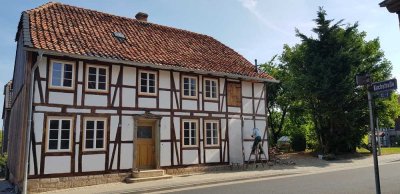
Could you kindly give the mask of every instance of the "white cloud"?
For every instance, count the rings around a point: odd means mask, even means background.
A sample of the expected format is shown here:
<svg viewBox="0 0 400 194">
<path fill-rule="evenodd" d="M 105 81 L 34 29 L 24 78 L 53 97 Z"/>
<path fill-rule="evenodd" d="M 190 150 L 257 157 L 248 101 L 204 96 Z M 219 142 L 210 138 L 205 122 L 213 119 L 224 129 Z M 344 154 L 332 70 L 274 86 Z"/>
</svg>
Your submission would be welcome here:
<svg viewBox="0 0 400 194">
<path fill-rule="evenodd" d="M 264 17 L 258 9 L 258 0 L 239 0 L 239 1 L 243 7 L 247 9 L 252 14 L 264 25 L 269 28 L 281 33 L 286 34 L 284 35 L 290 36 L 290 34 L 285 30 L 275 24 L 267 19 L 268 18 Z"/>
</svg>

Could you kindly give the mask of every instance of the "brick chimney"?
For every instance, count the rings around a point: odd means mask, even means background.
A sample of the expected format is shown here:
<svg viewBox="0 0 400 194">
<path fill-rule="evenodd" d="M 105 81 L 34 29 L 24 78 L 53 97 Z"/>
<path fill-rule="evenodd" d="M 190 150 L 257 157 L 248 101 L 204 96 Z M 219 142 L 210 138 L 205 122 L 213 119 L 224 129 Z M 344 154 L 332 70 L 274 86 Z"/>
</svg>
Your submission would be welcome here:
<svg viewBox="0 0 400 194">
<path fill-rule="evenodd" d="M 148 16 L 148 14 L 147 13 L 139 12 L 135 15 L 135 18 L 140 21 L 143 21 L 147 22 Z"/>
</svg>

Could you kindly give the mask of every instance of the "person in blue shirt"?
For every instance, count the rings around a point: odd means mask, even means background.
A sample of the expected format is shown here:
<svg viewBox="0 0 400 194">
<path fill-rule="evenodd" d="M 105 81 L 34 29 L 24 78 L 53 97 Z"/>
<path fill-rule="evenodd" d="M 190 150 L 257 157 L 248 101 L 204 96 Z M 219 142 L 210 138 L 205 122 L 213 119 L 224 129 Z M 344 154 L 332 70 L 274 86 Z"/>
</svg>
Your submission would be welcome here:
<svg viewBox="0 0 400 194">
<path fill-rule="evenodd" d="M 253 128 L 253 131 L 251 137 L 255 138 L 254 141 L 252 148 L 252 152 L 254 155 L 255 149 L 256 149 L 258 144 L 259 144 L 260 141 L 261 143 L 261 137 L 260 130 L 257 128 Z M 263 154 L 264 154 L 263 151 L 263 150 L 260 146 L 260 152 L 258 153 Z"/>
</svg>

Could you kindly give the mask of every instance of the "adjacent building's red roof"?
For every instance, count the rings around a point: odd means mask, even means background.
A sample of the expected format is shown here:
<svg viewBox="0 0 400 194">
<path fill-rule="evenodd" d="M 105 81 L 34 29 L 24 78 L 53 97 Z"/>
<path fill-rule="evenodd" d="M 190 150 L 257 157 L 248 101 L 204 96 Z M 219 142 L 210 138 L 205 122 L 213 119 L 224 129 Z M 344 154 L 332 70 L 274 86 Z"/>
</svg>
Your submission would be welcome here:
<svg viewBox="0 0 400 194">
<path fill-rule="evenodd" d="M 59 3 L 48 3 L 37 8 L 25 12 L 29 21 L 29 27 L 31 43 L 27 44 L 33 48 L 49 50 L 65 53 L 137 62 L 180 67 L 196 70 L 227 73 L 269 79 L 274 79 L 265 73 L 257 72 L 252 64 L 242 56 L 230 48 L 220 42 L 209 36 L 169 27 L 164 26 L 129 18 L 112 15 L 92 10 L 66 5 Z M 114 37 L 113 32 L 121 32 L 127 39 L 121 42 Z"/>
</svg>

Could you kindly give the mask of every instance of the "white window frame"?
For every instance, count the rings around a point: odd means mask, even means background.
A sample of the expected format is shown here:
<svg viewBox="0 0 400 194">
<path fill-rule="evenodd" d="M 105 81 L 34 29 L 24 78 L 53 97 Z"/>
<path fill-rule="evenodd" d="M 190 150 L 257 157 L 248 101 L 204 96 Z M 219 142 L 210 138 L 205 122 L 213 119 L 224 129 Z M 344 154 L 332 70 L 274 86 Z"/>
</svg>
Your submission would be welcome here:
<svg viewBox="0 0 400 194">
<path fill-rule="evenodd" d="M 57 89 L 72 90 L 75 88 L 75 64 L 74 62 L 59 60 L 52 60 L 54 59 L 50 60 L 49 71 L 49 88 L 53 89 Z M 62 64 L 61 83 L 62 86 L 59 86 L 53 85 L 53 67 L 54 63 L 60 63 Z M 72 75 L 71 86 L 63 86 L 64 82 L 64 68 L 65 64 L 72 65 Z"/>
<path fill-rule="evenodd" d="M 204 123 L 204 127 L 203 125 L 204 131 L 204 138 L 205 146 L 210 147 L 219 146 L 220 144 L 220 128 L 219 121 L 217 120 L 205 120 Z M 215 136 L 212 131 L 213 129 L 212 124 L 216 124 L 216 133 L 217 143 L 213 142 L 213 140 Z M 207 134 L 207 123 L 211 123 L 211 137 L 208 137 Z M 207 138 L 211 138 L 211 144 L 208 144 L 207 142 Z"/>
<path fill-rule="evenodd" d="M 185 148 L 189 148 L 198 147 L 199 143 L 199 121 L 195 119 L 183 119 L 182 122 L 182 147 Z M 189 122 L 189 145 L 185 145 L 185 136 L 184 134 L 185 130 L 184 126 L 185 122 Z M 194 129 L 191 129 L 192 123 L 195 123 L 196 129 L 195 128 L 196 133 L 195 140 L 195 144 L 191 144 L 191 139 L 192 137 L 190 132 Z"/>
<path fill-rule="evenodd" d="M 199 85 L 198 81 L 198 77 L 196 76 L 194 76 L 182 75 L 181 86 L 181 93 L 183 98 L 197 99 L 198 97 L 198 85 Z M 189 95 L 185 95 L 185 78 L 188 78 L 190 81 L 191 79 L 195 80 L 195 89 L 194 96 L 191 95 L 191 91 L 190 82 L 189 85 L 189 89 L 188 87 Z"/>
<path fill-rule="evenodd" d="M 139 95 L 154 96 L 156 96 L 158 92 L 158 73 L 156 71 L 140 70 L 138 72 L 138 84 L 137 84 L 139 87 L 137 89 Z M 146 84 L 147 92 L 142 92 L 141 89 L 142 85 L 141 80 L 142 79 L 141 75 L 142 73 L 146 73 L 148 78 L 146 81 Z M 150 91 L 149 80 L 149 74 L 154 74 L 154 93 L 148 92 Z"/>
<path fill-rule="evenodd" d="M 82 120 L 84 120 L 83 127 L 83 151 L 104 151 L 108 145 L 106 145 L 107 141 L 107 134 L 108 130 L 107 126 L 108 126 L 107 122 L 107 118 L 101 117 L 86 117 Z M 86 127 L 87 121 L 93 121 L 95 122 L 93 132 L 93 148 L 86 148 Z M 103 137 L 103 148 L 96 148 L 97 134 L 96 134 L 98 129 L 97 128 L 97 121 L 102 121 L 104 122 Z"/>
<path fill-rule="evenodd" d="M 203 91 L 204 99 L 209 100 L 218 100 L 219 94 L 219 92 L 218 79 L 208 78 L 204 78 L 203 83 Z M 216 87 L 215 90 L 216 97 L 212 97 L 212 91 L 213 92 L 215 91 L 212 89 L 212 85 L 211 84 L 210 87 L 210 94 L 211 96 L 207 98 L 206 81 L 210 81 L 210 84 L 212 83 L 211 82 L 215 82 Z"/>
<path fill-rule="evenodd" d="M 87 91 L 102 92 L 106 93 L 108 92 L 109 84 L 109 67 L 107 66 L 99 65 L 89 64 L 88 64 L 86 65 L 85 86 L 86 84 L 85 89 Z M 96 88 L 94 89 L 89 88 L 89 67 L 96 68 Z M 100 89 L 98 88 L 99 84 L 99 68 L 105 69 L 106 70 L 106 74 L 105 89 Z"/>
<path fill-rule="evenodd" d="M 73 124 L 74 124 L 73 119 L 72 117 L 65 117 L 53 116 L 49 116 L 51 117 L 47 117 L 46 137 L 46 152 L 71 152 L 72 142 L 73 144 L 72 137 L 74 127 Z M 67 149 L 61 149 L 61 130 L 62 120 L 67 120 L 70 122 L 70 126 L 69 133 L 70 131 L 69 138 L 69 148 Z M 59 122 L 57 145 L 57 149 L 49 149 L 50 139 L 50 121 L 52 120 L 58 120 Z"/>
</svg>

